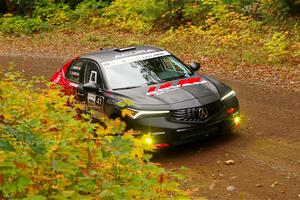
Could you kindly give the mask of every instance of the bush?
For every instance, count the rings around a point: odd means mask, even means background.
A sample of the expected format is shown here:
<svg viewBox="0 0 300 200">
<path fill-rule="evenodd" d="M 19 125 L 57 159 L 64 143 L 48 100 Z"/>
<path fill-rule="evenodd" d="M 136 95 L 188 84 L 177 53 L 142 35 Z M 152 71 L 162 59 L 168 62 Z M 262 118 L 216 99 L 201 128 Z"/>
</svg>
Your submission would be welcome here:
<svg viewBox="0 0 300 200">
<path fill-rule="evenodd" d="M 24 81 L 18 72 L 8 72 L 0 82 L 0 195 L 0 199 L 20 199 L 33 200 L 56 199 L 168 199 L 176 198 L 185 194 L 179 189 L 177 180 L 181 176 L 169 172 L 149 161 L 151 156 L 145 154 L 145 150 L 151 148 L 135 137 L 133 131 L 124 132 L 125 124 L 119 120 L 111 120 L 103 117 L 105 127 L 92 123 L 90 117 L 84 114 L 79 115 L 77 111 L 83 107 L 75 103 L 73 97 L 63 95 L 58 89 L 33 89 L 33 81 Z"/>
<path fill-rule="evenodd" d="M 279 61 L 284 58 L 284 57 L 288 52 L 287 50 L 288 42 L 284 33 L 279 32 L 275 32 L 272 36 L 264 45 L 264 47 L 269 54 L 269 59 L 275 61 Z"/>
<path fill-rule="evenodd" d="M 66 24 L 70 20 L 70 16 L 72 16 L 72 12 L 68 6 L 63 4 L 55 4 L 46 3 L 35 6 L 35 10 L 33 12 L 32 17 L 26 16 L 15 16 L 11 14 L 5 14 L 0 20 L 0 31 L 7 33 L 32 33 L 41 31 L 46 29 L 52 26 L 57 26 Z"/>
<path fill-rule="evenodd" d="M 10 14 L 7 14 L 0 18 L 0 30 L 1 32 L 10 33 L 30 33 L 37 32 L 46 28 L 47 26 L 48 25 L 39 18 L 40 17 L 32 18 L 28 17 L 14 16 Z"/>
<path fill-rule="evenodd" d="M 103 17 L 103 22 L 107 24 L 112 24 L 117 26 L 123 29 L 142 32 L 146 32 L 153 28 L 155 21 L 159 19 L 166 12 L 167 8 L 167 1 L 149 0 L 140 1 L 130 0 L 117 0 L 112 3 L 112 5 L 106 8 Z"/>
<path fill-rule="evenodd" d="M 84 22 L 91 22 L 92 18 L 95 18 L 100 17 L 103 11 L 103 8 L 107 7 L 109 4 L 109 3 L 104 1 L 90 0 L 86 0 L 84 1 L 78 5 L 77 6 L 74 12 L 73 16 L 74 18 L 82 20 Z"/>
<path fill-rule="evenodd" d="M 54 3 L 48 0 L 44 0 L 39 2 L 29 2 L 25 1 L 15 2 L 16 4 L 20 3 L 28 3 L 32 9 L 31 14 L 25 15 L 20 15 L 6 14 L 2 17 L 0 17 L 0 31 L 7 33 L 32 33 L 47 29 L 50 27 L 61 26 L 66 25 L 70 21 L 74 22 L 79 19 L 79 23 L 98 23 L 97 17 L 98 19 L 102 12 L 103 7 L 108 7 L 109 3 L 105 1 L 87 0 L 82 2 L 73 10 L 69 7 L 70 1 L 68 4 L 60 3 Z"/>
<path fill-rule="evenodd" d="M 297 36 L 299 27 L 296 24 L 295 27 L 288 27 L 284 29 L 284 26 L 281 27 L 282 31 L 273 33 L 275 28 L 271 26 L 263 25 L 251 18 L 244 16 L 232 11 L 231 11 L 217 18 L 213 15 L 209 18 L 206 19 L 206 23 L 203 25 L 192 25 L 182 26 L 178 28 L 167 31 L 160 39 L 159 45 L 161 45 L 177 53 L 195 59 L 198 55 L 200 60 L 203 56 L 215 61 L 219 58 L 220 62 L 224 62 L 228 65 L 237 66 L 245 64 L 245 63 L 255 65 L 278 65 L 284 61 L 286 64 L 290 61 L 290 66 L 294 66 L 297 64 L 299 56 L 299 39 Z"/>
<path fill-rule="evenodd" d="M 41 19 L 44 21 L 45 21 L 52 25 L 60 25 L 64 24 L 70 20 L 70 15 L 71 17 L 72 13 L 69 7 L 70 6 L 68 6 L 64 4 L 59 4 L 49 3 L 44 5 L 36 6 L 36 7 L 33 13 L 33 16 Z"/>
</svg>

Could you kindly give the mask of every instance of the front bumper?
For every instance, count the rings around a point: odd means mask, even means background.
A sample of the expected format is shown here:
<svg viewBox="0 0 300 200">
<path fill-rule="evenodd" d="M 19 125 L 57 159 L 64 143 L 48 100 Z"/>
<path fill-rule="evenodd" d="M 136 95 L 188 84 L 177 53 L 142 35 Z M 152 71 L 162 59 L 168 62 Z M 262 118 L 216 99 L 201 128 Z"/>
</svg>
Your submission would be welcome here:
<svg viewBox="0 0 300 200">
<path fill-rule="evenodd" d="M 154 145 L 166 144 L 169 146 L 174 146 L 178 145 L 195 141 L 209 135 L 214 134 L 222 134 L 228 132 L 237 127 L 238 127 L 239 123 L 240 122 L 235 122 L 235 118 L 239 117 L 239 113 L 237 112 L 234 117 L 232 116 L 229 117 L 223 120 L 216 123 L 210 125 L 196 126 L 191 127 L 187 128 L 183 128 L 172 130 L 173 129 L 168 130 L 164 129 L 165 130 L 155 131 L 148 131 L 143 133 L 148 134 L 152 139 Z"/>
<path fill-rule="evenodd" d="M 155 116 L 136 119 L 134 120 L 127 120 L 128 128 L 133 128 L 140 131 L 144 134 L 151 138 L 151 142 L 155 145 L 169 146 L 173 146 L 191 142 L 212 134 L 221 134 L 229 131 L 235 128 L 239 125 L 239 107 L 237 99 L 235 97 L 230 100 L 226 102 L 222 102 L 221 110 L 205 122 L 182 122 L 174 121 L 170 120 L 170 116 L 166 115 Z M 234 112 L 228 113 L 229 108 L 234 108 Z"/>
</svg>

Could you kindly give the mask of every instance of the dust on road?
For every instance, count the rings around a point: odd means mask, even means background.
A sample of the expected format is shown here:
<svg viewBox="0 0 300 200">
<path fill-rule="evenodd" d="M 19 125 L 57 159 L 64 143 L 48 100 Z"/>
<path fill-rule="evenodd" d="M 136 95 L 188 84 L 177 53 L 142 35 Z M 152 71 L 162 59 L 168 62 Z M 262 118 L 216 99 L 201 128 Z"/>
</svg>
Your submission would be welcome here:
<svg viewBox="0 0 300 200">
<path fill-rule="evenodd" d="M 240 81 L 222 80 L 234 88 L 240 101 L 242 120 L 241 126 L 234 134 L 212 138 L 160 152 L 154 156 L 154 161 L 162 163 L 164 167 L 176 170 L 182 166 L 185 166 L 190 169 L 183 172 L 187 177 L 185 185 L 188 189 L 192 191 L 195 197 L 202 196 L 212 199 L 286 200 L 300 200 L 300 93 L 290 91 L 279 88 Z M 38 57 L 0 56 L 0 65 L 4 66 L 13 65 L 17 66 L 16 69 L 23 71 L 27 77 L 41 75 L 49 79 L 54 72 L 68 59 L 60 58 Z M 229 160 L 234 160 L 233 164 L 228 165 L 223 162 Z"/>
</svg>

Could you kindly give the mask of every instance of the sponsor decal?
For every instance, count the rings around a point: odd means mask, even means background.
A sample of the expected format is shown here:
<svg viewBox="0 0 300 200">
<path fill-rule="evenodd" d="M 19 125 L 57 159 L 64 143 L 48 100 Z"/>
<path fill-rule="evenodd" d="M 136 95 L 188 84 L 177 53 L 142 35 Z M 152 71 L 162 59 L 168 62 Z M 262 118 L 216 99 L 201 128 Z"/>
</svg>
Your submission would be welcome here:
<svg viewBox="0 0 300 200">
<path fill-rule="evenodd" d="M 169 88 L 173 85 L 172 82 L 167 82 L 169 83 L 165 83 L 160 86 L 159 90 L 161 90 Z"/>
<path fill-rule="evenodd" d="M 162 135 L 167 133 L 164 131 L 160 131 L 162 132 L 154 132 L 150 134 L 152 135 Z"/>
<path fill-rule="evenodd" d="M 75 70 L 80 71 L 81 70 L 81 66 L 78 66 L 74 65 L 73 67 L 72 65 L 72 70 Z"/>
<path fill-rule="evenodd" d="M 80 73 L 79 72 L 71 71 L 70 70 L 70 75 L 78 77 L 80 76 Z"/>
<path fill-rule="evenodd" d="M 110 104 L 114 105 L 118 102 L 114 99 L 108 98 L 107 101 L 108 104 Z"/>
<path fill-rule="evenodd" d="M 194 77 L 196 78 L 191 78 L 180 80 L 175 84 L 172 83 L 174 82 L 168 82 L 163 84 L 158 87 L 156 86 L 151 86 L 148 90 L 146 94 L 146 95 L 151 96 L 156 96 L 169 92 L 174 91 L 182 87 L 190 85 L 203 84 L 207 82 L 208 81 L 202 80 L 201 81 L 201 77 Z"/>
<path fill-rule="evenodd" d="M 193 78 L 185 79 L 178 81 L 178 85 L 182 86 L 180 87 L 190 85 L 199 84 L 201 80 L 201 77 L 197 77 Z"/>
<path fill-rule="evenodd" d="M 149 50 L 139 50 L 137 51 L 124 53 L 120 55 L 116 55 L 115 58 L 116 59 L 125 57 L 130 56 L 131 56 L 144 53 L 150 53 L 156 51 L 152 49 L 147 49 Z"/>
<path fill-rule="evenodd" d="M 110 61 L 104 62 L 101 64 L 105 67 L 110 67 L 110 66 L 122 64 L 127 63 L 139 61 L 148 59 L 153 58 L 169 55 L 170 55 L 170 53 L 166 51 L 161 51 L 159 52 L 149 53 L 147 54 L 132 56 L 124 58 L 122 58 Z"/>
<path fill-rule="evenodd" d="M 62 76 L 62 72 L 59 72 L 56 78 L 54 78 L 56 79 L 52 81 L 55 83 L 58 83 L 60 80 Z"/>
<path fill-rule="evenodd" d="M 69 86 L 76 88 L 78 88 L 78 84 L 71 82 L 70 81 Z"/>
<path fill-rule="evenodd" d="M 151 86 L 148 90 L 147 95 L 152 95 L 150 94 L 155 93 L 156 87 L 157 86 Z"/>
<path fill-rule="evenodd" d="M 90 104 L 95 104 L 96 100 L 96 95 L 92 93 L 88 93 L 87 100 L 89 105 Z"/>
</svg>

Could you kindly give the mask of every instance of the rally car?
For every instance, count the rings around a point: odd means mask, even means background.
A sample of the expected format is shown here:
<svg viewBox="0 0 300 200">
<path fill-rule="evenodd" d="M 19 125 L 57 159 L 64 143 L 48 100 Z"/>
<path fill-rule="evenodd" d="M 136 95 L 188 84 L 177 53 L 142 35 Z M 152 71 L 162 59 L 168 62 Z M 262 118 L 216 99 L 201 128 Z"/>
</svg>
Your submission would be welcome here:
<svg viewBox="0 0 300 200">
<path fill-rule="evenodd" d="M 97 52 L 84 55 L 69 61 L 62 68 L 57 71 L 50 80 L 62 86 L 68 91 L 74 91 L 79 101 L 86 103 L 90 109 L 103 113 L 112 118 L 121 118 L 126 122 L 128 127 L 139 131 L 146 136 L 146 142 L 153 143 L 158 147 L 167 147 L 193 141 L 205 135 L 228 132 L 238 126 L 240 122 L 239 111 L 239 103 L 234 91 L 227 85 L 209 76 L 196 73 L 200 68 L 200 63 L 185 64 L 171 53 L 163 49 L 151 46 L 133 46 L 135 47 L 104 49 Z M 124 101 L 124 99 L 130 100 L 132 104 L 127 106 L 130 114 L 123 118 L 121 114 L 123 108 L 118 102 Z"/>
</svg>

